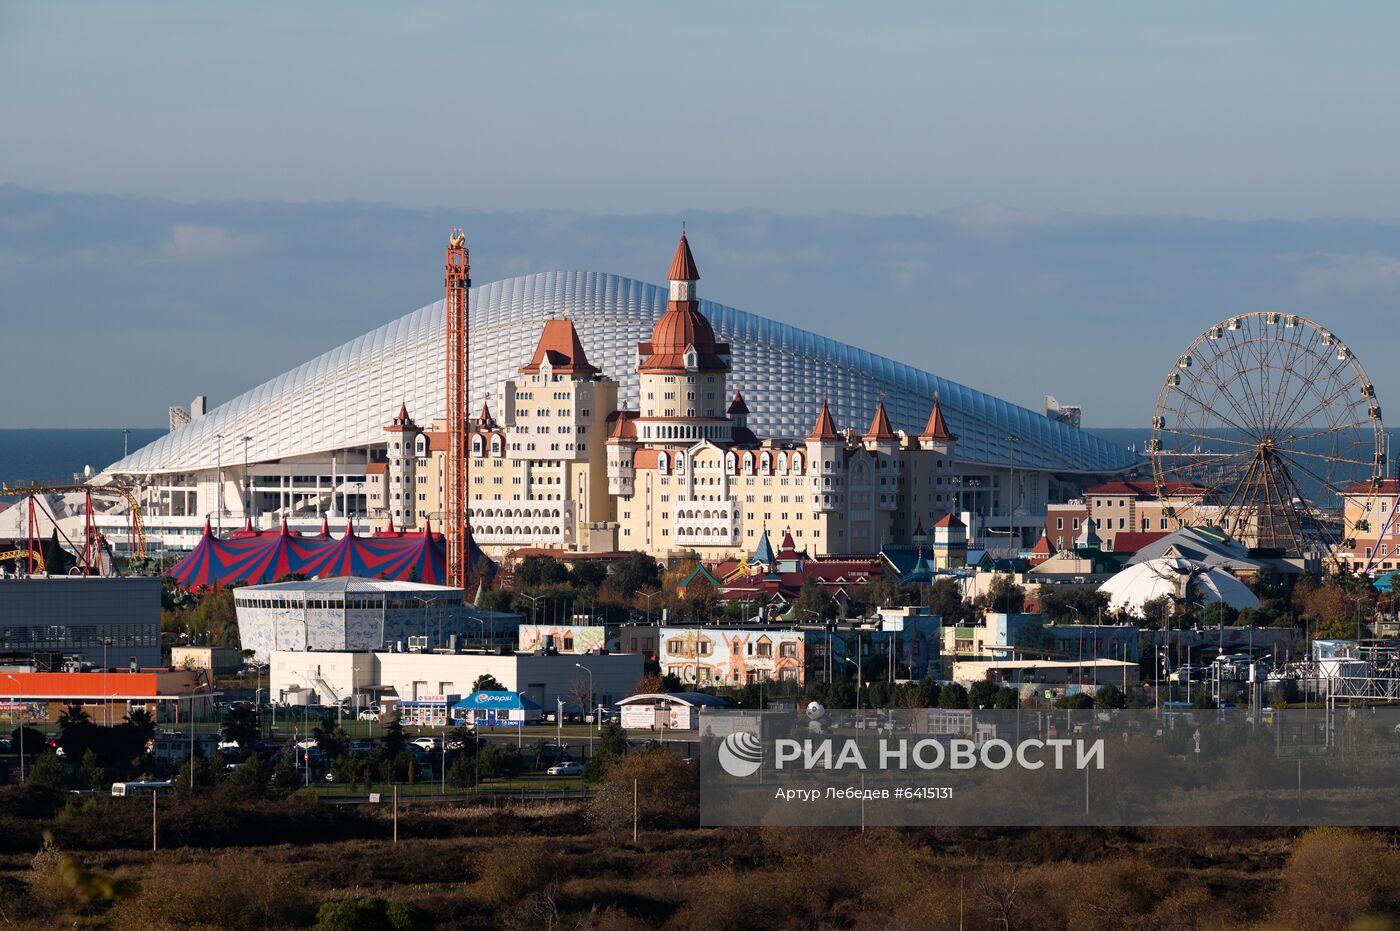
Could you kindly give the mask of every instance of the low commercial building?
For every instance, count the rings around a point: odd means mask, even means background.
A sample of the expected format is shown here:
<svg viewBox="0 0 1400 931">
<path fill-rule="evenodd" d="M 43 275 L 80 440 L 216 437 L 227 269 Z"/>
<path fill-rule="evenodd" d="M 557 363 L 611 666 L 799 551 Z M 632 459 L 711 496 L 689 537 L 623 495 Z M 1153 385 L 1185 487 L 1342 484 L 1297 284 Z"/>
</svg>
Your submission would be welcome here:
<svg viewBox="0 0 1400 931">
<path fill-rule="evenodd" d="M 897 679 L 917 679 L 927 675 L 940 676 L 940 646 L 942 619 L 923 608 L 884 609 L 868 622 L 753 624 L 658 628 L 658 660 L 663 672 L 674 676 L 687 685 L 736 687 L 764 682 L 786 682 L 801 687 L 812 678 L 840 677 L 859 670 L 869 680 L 879 672 Z"/>
<path fill-rule="evenodd" d="M 241 643 L 264 663 L 276 650 L 336 650 L 431 649 L 452 643 L 515 646 L 520 615 L 483 612 L 463 603 L 463 589 L 436 585 L 348 576 L 243 587 L 234 591 Z"/>
<path fill-rule="evenodd" d="M 109 671 L 0 673 L 0 694 L 9 698 L 0 711 L 11 722 L 56 722 L 68 706 L 77 705 L 97 724 L 119 724 L 130 711 L 143 709 L 157 722 L 174 722 L 188 719 L 188 715 L 206 716 L 212 712 L 214 699 L 218 694 L 204 670 L 183 670 L 150 669 L 135 671 L 115 669 Z"/>
<path fill-rule="evenodd" d="M 729 699 L 697 692 L 680 692 L 676 693 L 639 693 L 618 701 L 621 726 L 627 729 L 654 729 L 659 728 L 689 730 L 698 728 L 700 711 L 705 708 L 721 709 L 734 706 Z"/>
<path fill-rule="evenodd" d="M 1077 661 L 1033 659 L 962 661 L 953 663 L 952 681 L 967 687 L 981 680 L 1032 691 L 1048 688 L 1050 692 L 1063 692 L 1068 685 L 1091 691 L 1094 685 L 1111 684 L 1121 687 L 1131 687 L 1139 682 L 1139 665 L 1134 662 L 1106 659 Z"/>
<path fill-rule="evenodd" d="M 153 577 L 32 576 L 0 579 L 0 653 L 32 657 L 36 668 L 63 670 L 66 659 L 93 666 L 153 667 L 161 664 L 160 636 L 161 579 Z"/>
<path fill-rule="evenodd" d="M 240 650 L 229 647 L 191 646 L 176 646 L 171 648 L 171 666 L 180 669 L 202 669 L 216 674 L 235 673 L 242 667 L 242 654 Z"/>
<path fill-rule="evenodd" d="M 429 696 L 468 695 L 480 677 L 490 675 L 507 691 L 524 694 L 539 707 L 550 710 L 560 701 L 576 713 L 599 703 L 610 707 L 616 700 L 632 693 L 643 674 L 643 657 L 638 654 L 559 654 L 425 653 L 321 651 L 280 651 L 272 653 L 270 668 L 270 694 L 274 700 L 297 704 L 331 704 L 346 701 L 358 706 L 424 700 Z"/>
</svg>

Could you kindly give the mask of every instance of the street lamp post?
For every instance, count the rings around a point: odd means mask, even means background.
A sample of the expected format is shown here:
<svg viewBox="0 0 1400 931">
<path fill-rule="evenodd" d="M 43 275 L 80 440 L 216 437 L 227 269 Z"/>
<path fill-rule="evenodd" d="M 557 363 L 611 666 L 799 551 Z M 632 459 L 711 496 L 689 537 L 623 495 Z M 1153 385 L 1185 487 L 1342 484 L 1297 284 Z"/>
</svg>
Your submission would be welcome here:
<svg viewBox="0 0 1400 931">
<path fill-rule="evenodd" d="M 24 741 L 25 721 L 23 712 L 18 712 L 19 724 L 18 728 L 19 734 L 19 746 L 20 780 L 22 784 L 25 780 L 25 760 Z M 15 683 L 16 687 L 20 686 L 19 680 L 14 676 L 10 674 L 5 674 L 5 677 Z M 21 704 L 22 695 L 20 695 L 14 700 L 17 706 Z"/>
<path fill-rule="evenodd" d="M 589 677 L 589 701 L 590 707 L 594 702 L 594 684 L 593 671 L 588 667 L 576 662 L 575 666 L 585 671 Z M 595 727 L 600 737 L 599 716 L 595 710 L 594 716 L 595 718 Z M 590 738 L 590 756 L 593 750 L 592 741 Z"/>
<path fill-rule="evenodd" d="M 860 697 L 861 675 L 860 664 L 853 660 L 848 656 L 842 656 L 843 660 L 857 667 L 856 700 L 857 721 L 859 720 L 860 708 Z"/>
<path fill-rule="evenodd" d="M 107 649 L 114 641 L 110 638 L 101 638 L 99 642 L 101 643 L 103 650 L 103 682 L 104 724 L 109 727 L 111 726 L 110 715 L 110 695 L 108 689 L 108 664 Z"/>
<path fill-rule="evenodd" d="M 243 507 L 245 518 L 251 517 L 251 503 L 252 497 L 251 482 L 249 470 L 249 443 L 253 437 L 246 435 L 242 437 L 244 446 L 244 465 L 243 480 L 244 484 L 243 495 Z M 334 493 L 332 490 L 332 498 Z"/>
<path fill-rule="evenodd" d="M 223 492 L 222 459 L 222 440 L 225 434 L 217 433 L 216 438 L 218 442 L 216 446 L 216 480 L 217 484 L 216 495 L 216 527 L 219 533 L 222 534 Z"/>
</svg>

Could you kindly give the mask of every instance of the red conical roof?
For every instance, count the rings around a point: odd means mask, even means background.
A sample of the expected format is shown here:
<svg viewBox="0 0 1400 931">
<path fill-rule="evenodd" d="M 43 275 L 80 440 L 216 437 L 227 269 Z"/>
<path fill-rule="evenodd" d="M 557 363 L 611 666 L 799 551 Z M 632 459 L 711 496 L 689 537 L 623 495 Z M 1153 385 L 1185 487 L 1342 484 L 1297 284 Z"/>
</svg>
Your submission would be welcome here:
<svg viewBox="0 0 1400 931">
<path fill-rule="evenodd" d="M 595 374 L 600 370 L 588 363 L 585 352 L 572 321 L 566 318 L 547 320 L 530 362 L 519 370 L 523 374 L 537 374 L 546 358 L 554 371 L 561 374 L 573 374 L 583 376 Z"/>
<path fill-rule="evenodd" d="M 484 400 L 479 419 L 480 424 L 488 424 L 493 422 L 492 416 L 489 410 L 489 404 Z"/>
<path fill-rule="evenodd" d="M 892 440 L 896 438 L 883 404 L 883 399 L 877 403 L 877 408 L 869 428 L 864 437 L 867 440 Z"/>
<path fill-rule="evenodd" d="M 683 232 L 678 245 L 668 273 L 668 280 L 695 281 L 700 277 L 686 237 Z"/>
<path fill-rule="evenodd" d="M 813 428 L 806 438 L 807 441 L 817 441 L 840 440 L 841 436 L 838 432 L 826 401 L 824 399 Z"/>
<path fill-rule="evenodd" d="M 924 430 L 920 435 L 920 439 L 940 441 L 954 441 L 958 438 L 948 431 L 941 409 L 941 404 L 936 393 L 929 419 Z"/>
</svg>

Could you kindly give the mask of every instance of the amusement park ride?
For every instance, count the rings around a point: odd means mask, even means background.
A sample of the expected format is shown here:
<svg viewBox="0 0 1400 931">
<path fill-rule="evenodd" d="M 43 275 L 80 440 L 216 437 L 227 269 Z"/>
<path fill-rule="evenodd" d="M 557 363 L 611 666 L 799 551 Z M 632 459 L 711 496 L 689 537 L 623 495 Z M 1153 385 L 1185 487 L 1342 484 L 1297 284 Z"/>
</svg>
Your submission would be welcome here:
<svg viewBox="0 0 1400 931">
<path fill-rule="evenodd" d="M 93 495 L 124 498 L 129 510 L 128 552 L 138 558 L 146 556 L 145 538 L 139 501 L 129 490 L 116 485 L 40 485 L 36 483 L 20 486 L 0 483 L 0 498 L 18 497 L 24 499 L 26 510 L 26 534 L 23 547 L 0 553 L 0 565 L 16 559 L 25 560 L 27 573 L 41 572 L 45 570 L 40 514 L 46 516 L 53 527 L 77 558 L 74 574 L 97 575 L 102 573 L 101 559 L 103 538 L 94 524 Z M 84 530 L 81 545 L 77 544 L 63 532 L 56 517 L 47 507 L 40 496 L 48 494 L 69 494 L 80 493 L 84 495 Z"/>
<path fill-rule="evenodd" d="M 1170 513 L 1178 527 L 1212 525 L 1252 547 L 1330 563 L 1362 533 L 1368 533 L 1386 468 L 1386 436 L 1373 383 L 1351 350 L 1333 334 L 1307 318 L 1283 313 L 1246 313 L 1211 326 L 1181 354 L 1159 393 L 1149 449 L 1158 496 L 1176 502 Z"/>
</svg>

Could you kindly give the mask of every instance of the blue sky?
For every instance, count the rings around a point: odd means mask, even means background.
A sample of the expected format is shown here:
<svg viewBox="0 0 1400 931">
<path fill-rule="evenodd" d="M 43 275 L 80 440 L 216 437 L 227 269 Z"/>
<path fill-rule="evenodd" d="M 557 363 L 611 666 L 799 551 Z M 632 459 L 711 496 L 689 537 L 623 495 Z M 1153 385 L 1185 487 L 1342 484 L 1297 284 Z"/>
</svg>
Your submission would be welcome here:
<svg viewBox="0 0 1400 931">
<path fill-rule="evenodd" d="M 0 411 L 0 426 L 157 424 L 166 405 L 203 390 L 218 400 L 435 297 L 434 267 L 444 228 L 460 221 L 472 230 L 478 281 L 548 267 L 589 267 L 659 280 L 682 216 L 693 225 L 708 297 L 846 338 L 1035 407 L 1044 392 L 1081 402 L 1095 425 L 1143 424 L 1172 350 L 1214 321 L 1238 310 L 1279 307 L 1322 319 L 1375 361 L 1398 348 L 1386 334 L 1400 277 L 1400 186 L 1393 181 L 1400 127 L 1394 115 L 1400 9 L 1391 4 L 751 4 L 206 4 L 129 3 L 0 5 L 0 182 L 15 184 L 0 195 L 0 314 L 36 340 L 126 319 L 103 343 L 147 354 L 142 382 L 112 393 L 102 347 L 76 346 L 65 410 Z M 333 242 L 356 260 L 329 289 L 309 265 Z M 11 345 L 10 377 L 43 373 Z M 1080 371 L 1043 361 L 1049 348 L 1083 358 Z"/>
</svg>

